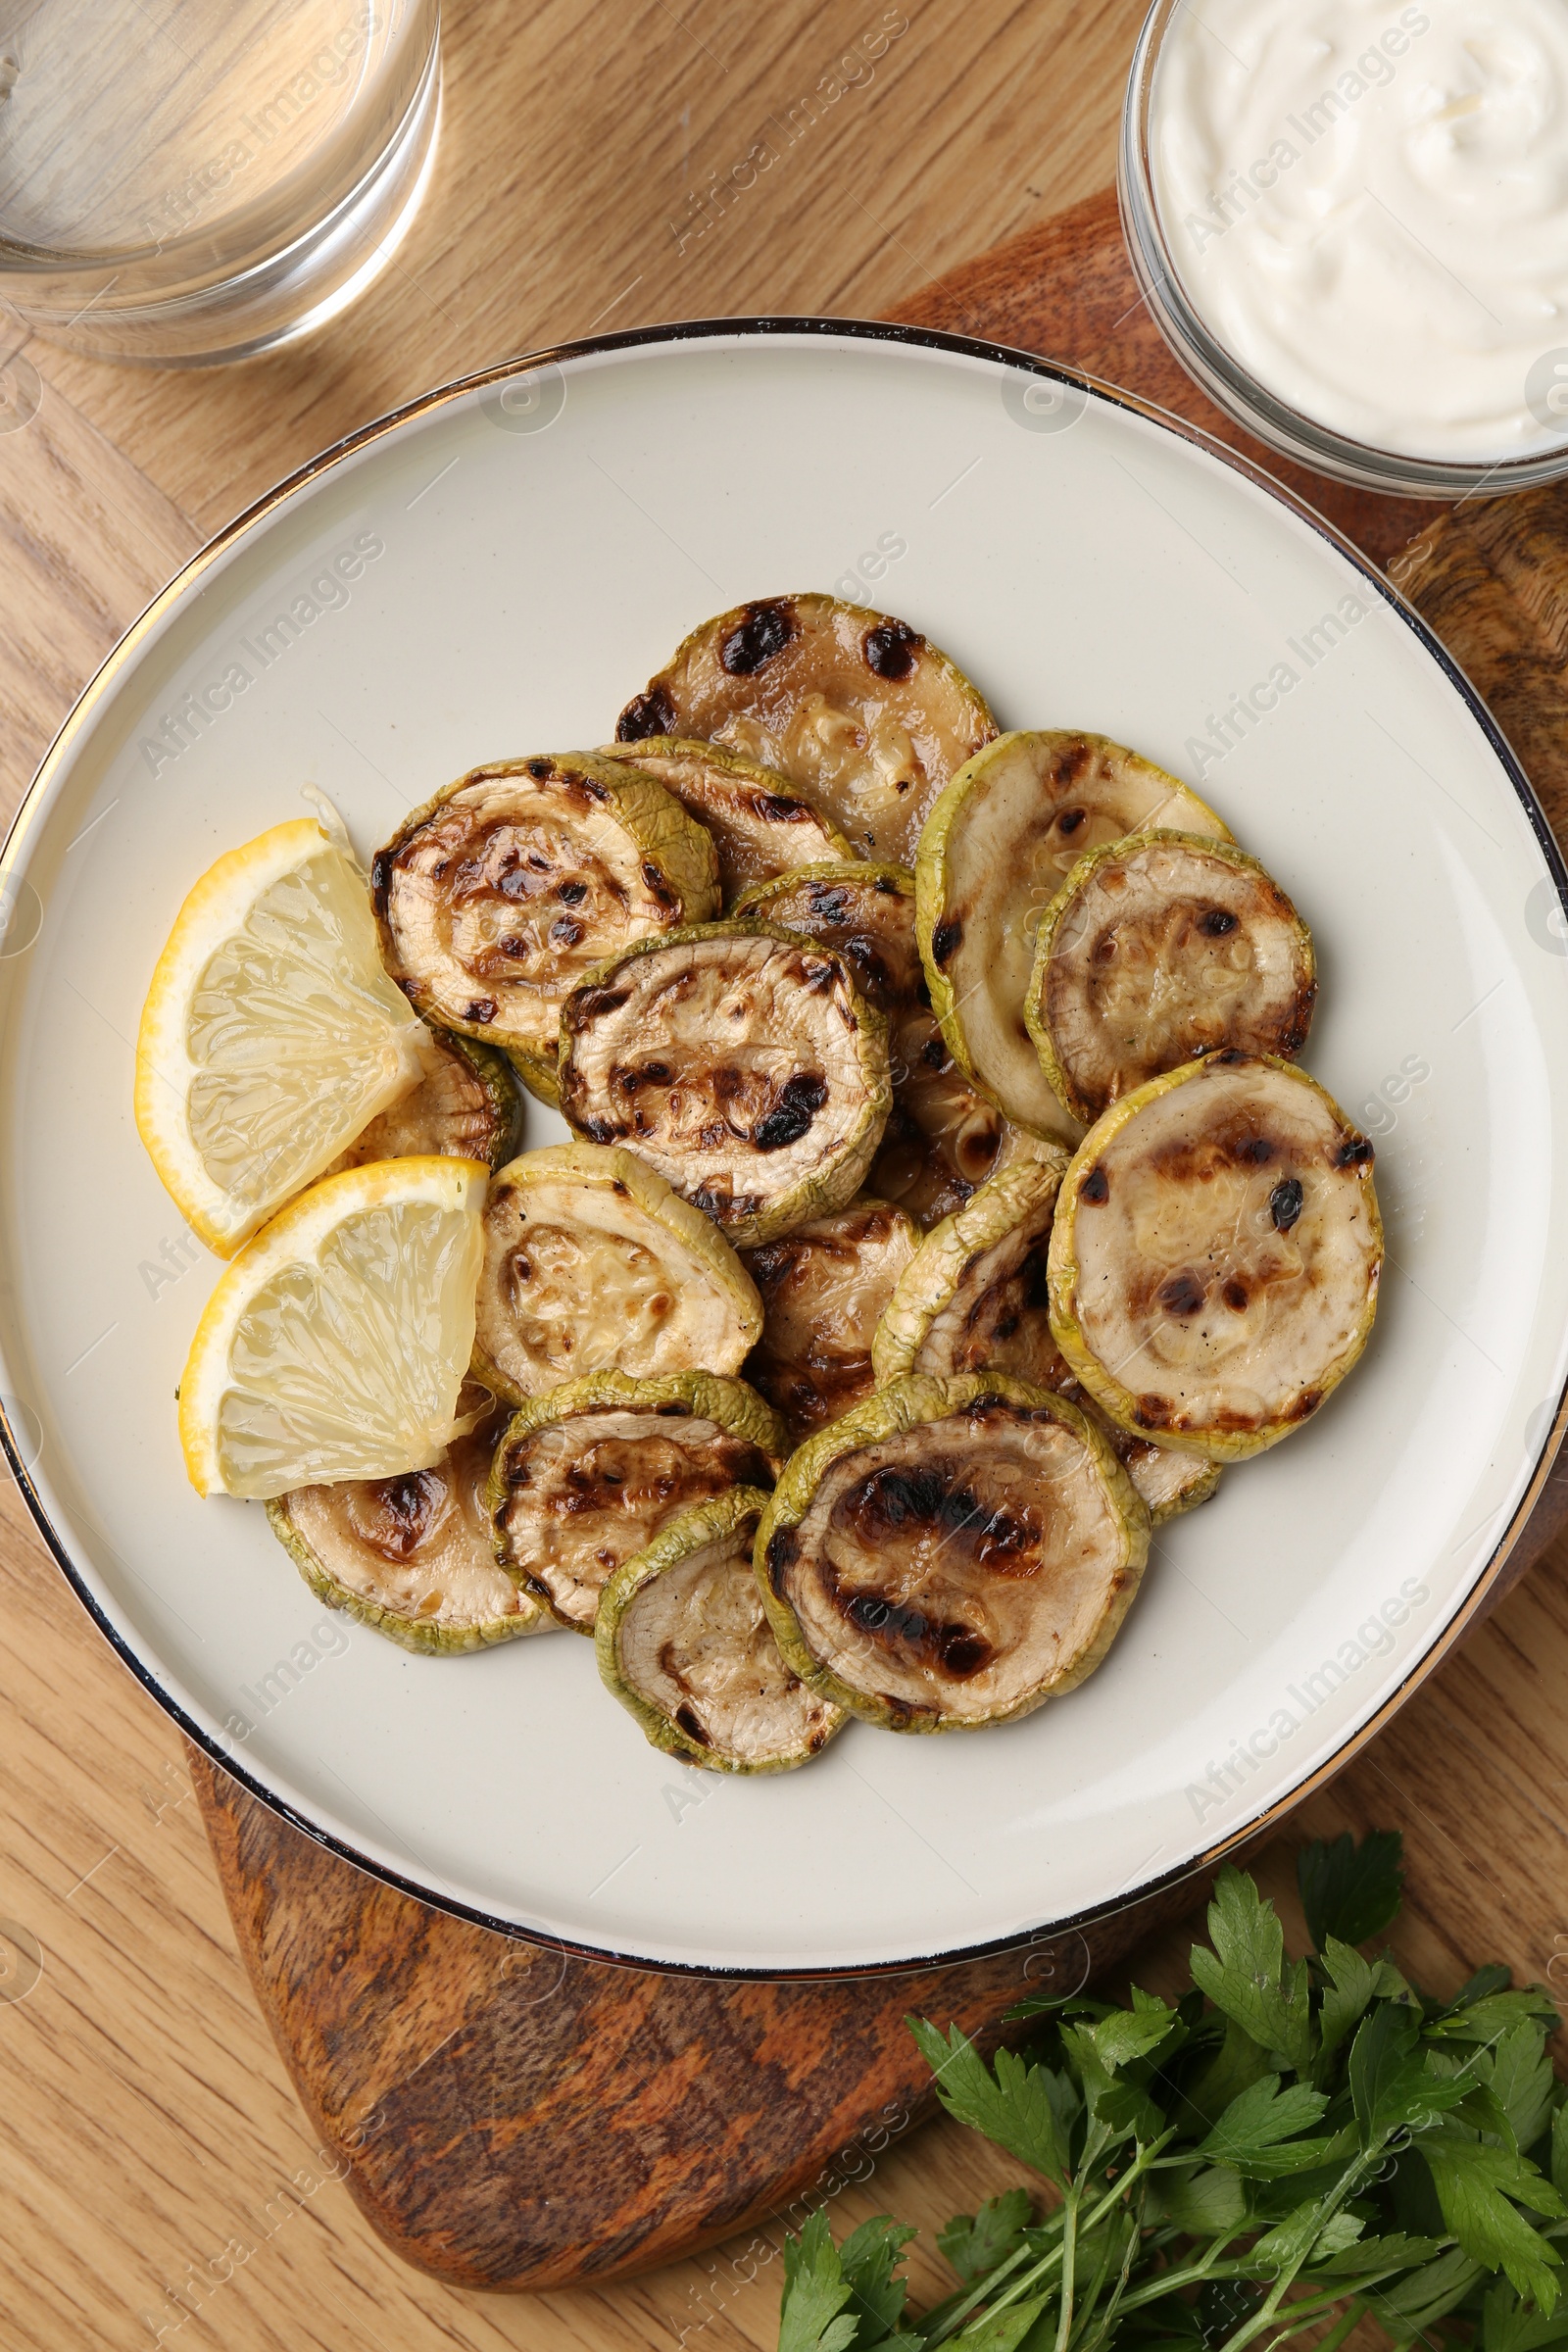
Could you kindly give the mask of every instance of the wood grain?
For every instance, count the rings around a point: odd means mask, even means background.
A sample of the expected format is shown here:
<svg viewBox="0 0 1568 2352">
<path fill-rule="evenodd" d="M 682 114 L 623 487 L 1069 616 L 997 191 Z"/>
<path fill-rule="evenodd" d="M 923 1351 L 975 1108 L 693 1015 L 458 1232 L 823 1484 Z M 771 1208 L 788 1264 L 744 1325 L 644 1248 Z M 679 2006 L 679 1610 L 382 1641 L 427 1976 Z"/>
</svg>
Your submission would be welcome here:
<svg viewBox="0 0 1568 2352">
<path fill-rule="evenodd" d="M 755 188 L 680 246 L 671 222 L 881 12 L 786 0 L 763 16 L 726 0 L 464 5 L 447 14 L 447 120 L 432 196 L 383 286 L 312 346 L 220 376 L 137 376 L 30 347 L 45 383 L 39 416 L 0 441 L 0 811 L 8 812 L 90 666 L 201 536 L 331 437 L 443 376 L 590 326 L 769 309 L 876 314 L 978 251 L 1105 185 L 1139 0 L 925 0 L 880 62 Z M 771 2343 L 776 2323 L 778 2219 L 712 2253 L 614 2286 L 496 2298 L 421 2278 L 389 2255 L 349 2197 L 339 2155 L 314 2134 L 252 1998 L 173 1729 L 122 1669 L 50 1566 L 9 1487 L 0 1492 L 0 1750 L 9 1801 L 0 1815 L 0 2050 L 8 2196 L 0 2203 L 0 2343 L 36 2352 L 220 2344 L 228 2352 L 652 2352 Z M 1568 1971 L 1563 1900 L 1568 1745 L 1558 1700 L 1568 1663 L 1568 1547 L 1560 1545 L 1368 1756 L 1306 1811 L 1302 1827 L 1398 1823 L 1409 1840 L 1413 1899 L 1396 1942 L 1407 1967 L 1437 1984 L 1497 1955 L 1530 1977 Z M 852 2145 L 818 2184 L 836 2230 L 882 2209 L 933 2226 L 1022 2175 L 953 2126 Z M 1549 687 L 1555 608 L 1545 600 L 1534 642 L 1511 616 L 1496 620 L 1497 686 L 1534 660 Z M 1168 1985 L 1181 1960 L 1179 1931 L 1139 1959 L 1145 1981 Z M 936 2263 L 918 2256 L 916 2283 L 936 2292 Z"/>
<path fill-rule="evenodd" d="M 1100 1929 L 962 1967 L 830 1984 L 730 1982 L 611 1967 L 476 1929 L 373 1882 L 302 1837 L 190 1748 L 186 1754 L 239 1938 L 263 2009 L 320 2139 L 339 2157 L 360 2207 L 392 2247 L 455 2285 L 534 2289 L 640 2271 L 786 2211 L 838 2161 L 882 2148 L 930 2109 L 930 2080 L 902 2022 L 911 2008 L 996 2044 L 1000 2015 L 1034 1985 L 1071 1990 L 1126 1954 L 1156 1922 L 1188 1907 L 1178 1892 Z"/>
</svg>

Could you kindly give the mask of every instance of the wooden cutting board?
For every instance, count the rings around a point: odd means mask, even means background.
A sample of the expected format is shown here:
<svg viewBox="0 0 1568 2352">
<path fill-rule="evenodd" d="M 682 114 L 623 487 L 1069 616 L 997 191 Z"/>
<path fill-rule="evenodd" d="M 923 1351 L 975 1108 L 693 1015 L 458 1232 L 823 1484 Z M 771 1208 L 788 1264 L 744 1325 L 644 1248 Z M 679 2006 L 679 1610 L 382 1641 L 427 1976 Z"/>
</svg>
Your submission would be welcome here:
<svg viewBox="0 0 1568 2352">
<path fill-rule="evenodd" d="M 849 1983 L 735 1983 L 608 1967 L 466 1926 L 378 1883 L 319 1847 L 190 1749 L 190 1767 L 239 1942 L 263 2009 L 320 2141 L 337 2151 L 358 2203 L 389 2246 L 452 2285 L 521 2290 L 603 2280 L 684 2255 L 849 2177 L 925 2105 L 927 2077 L 901 2023 L 910 2007 L 996 2039 L 1004 2012 L 1029 1984 L 1072 1985 L 1122 1958 L 1159 1919 L 1192 1903 L 1191 1886 L 1080 1936 L 959 1968 Z M 1568 727 L 1558 682 L 1568 645 L 1568 498 L 1551 492 L 1450 510 L 1354 493 L 1272 461 L 1218 416 L 1175 365 L 1134 290 L 1109 191 L 933 285 L 901 317 L 1057 358 L 1139 391 L 1268 464 L 1392 572 L 1481 688 L 1527 764 L 1554 826 L 1568 818 Z M 1510 1586 L 1568 1518 L 1568 1477 L 1550 1482 L 1508 1569 Z"/>
</svg>

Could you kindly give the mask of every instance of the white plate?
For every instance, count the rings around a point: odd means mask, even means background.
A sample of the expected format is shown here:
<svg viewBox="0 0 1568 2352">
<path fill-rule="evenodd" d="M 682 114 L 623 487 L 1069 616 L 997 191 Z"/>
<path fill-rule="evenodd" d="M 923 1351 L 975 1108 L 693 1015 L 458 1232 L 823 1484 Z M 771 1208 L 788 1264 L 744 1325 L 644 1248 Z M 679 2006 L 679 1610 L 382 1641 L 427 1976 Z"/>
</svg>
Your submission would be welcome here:
<svg viewBox="0 0 1568 2352">
<path fill-rule="evenodd" d="M 1323 1772 L 1452 1637 L 1509 1544 L 1556 1430 L 1568 1360 L 1568 1194 L 1551 1186 L 1568 1153 L 1568 966 L 1557 860 L 1540 813 L 1475 700 L 1408 612 L 1319 525 L 1223 455 L 1138 409 L 980 346 L 887 329 L 714 326 L 614 340 L 432 397 L 302 475 L 188 567 L 111 659 L 57 744 L 7 850 L 0 1093 L 0 1390 L 41 1525 L 78 1592 L 150 1690 L 231 1771 L 352 1857 L 454 1910 L 593 1949 L 701 1969 L 828 1971 L 964 1952 L 1099 1912 L 1194 1864 Z M 133 1132 L 131 1041 L 148 976 L 182 894 L 220 852 L 301 809 L 301 785 L 323 787 L 368 850 L 412 804 L 483 758 L 605 741 L 620 706 L 698 619 L 750 596 L 828 588 L 900 612 L 956 657 L 1007 724 L 1081 725 L 1131 743 L 1198 785 L 1288 888 L 1317 934 L 1323 994 L 1306 1064 L 1376 1136 L 1391 1264 L 1365 1365 L 1302 1435 L 1226 1479 L 1216 1502 L 1158 1536 L 1146 1587 L 1105 1667 L 1078 1693 L 992 1736 L 904 1740 L 856 1725 L 810 1770 L 761 1783 L 701 1775 L 662 1759 L 599 1688 L 591 1645 L 565 1635 L 451 1660 L 421 1660 L 320 1609 L 252 1505 L 192 1495 L 176 1448 L 173 1389 L 216 1264 L 190 1245 Z M 1250 692 L 1254 715 L 1221 759 L 1213 722 Z"/>
</svg>

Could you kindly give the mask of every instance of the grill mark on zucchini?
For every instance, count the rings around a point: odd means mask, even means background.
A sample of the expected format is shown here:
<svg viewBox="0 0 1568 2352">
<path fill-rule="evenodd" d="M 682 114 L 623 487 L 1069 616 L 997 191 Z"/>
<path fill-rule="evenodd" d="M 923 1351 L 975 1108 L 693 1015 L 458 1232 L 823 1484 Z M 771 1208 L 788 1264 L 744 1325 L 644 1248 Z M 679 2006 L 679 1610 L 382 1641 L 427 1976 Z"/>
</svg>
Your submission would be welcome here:
<svg viewBox="0 0 1568 2352">
<path fill-rule="evenodd" d="M 966 1624 L 931 1617 L 917 1607 L 888 1599 L 883 1595 L 858 1592 L 846 1595 L 829 1570 L 824 1585 L 849 1625 L 860 1633 L 873 1634 L 906 1664 L 936 1668 L 956 1683 L 970 1680 L 993 1662 L 996 1653 L 993 1645 Z"/>
<path fill-rule="evenodd" d="M 551 1099 L 562 1004 L 581 972 L 629 940 L 707 918 L 717 909 L 718 868 L 712 838 L 655 778 L 598 753 L 501 761 L 473 770 L 409 816 L 372 860 L 373 896 L 383 963 L 419 1011 L 434 1022 L 480 1035 L 512 1055 L 525 1084 Z"/>
<path fill-rule="evenodd" d="M 616 741 L 627 742 L 675 734 L 678 730 L 676 710 L 666 692 L 662 687 L 656 686 L 633 698 L 622 711 L 616 725 Z"/>
<path fill-rule="evenodd" d="M 826 1082 L 818 1073 L 798 1073 L 792 1076 L 778 1093 L 774 1105 L 753 1128 L 750 1139 L 757 1150 L 769 1153 L 800 1141 L 808 1131 L 816 1115 L 826 1102 L 828 1091 Z"/>
<path fill-rule="evenodd" d="M 950 1379 L 902 1377 L 799 1448 L 761 1518 L 756 1555 L 765 1603 L 787 1661 L 818 1690 L 887 1729 L 913 1733 L 977 1727 L 1024 1713 L 1084 1678 L 1103 1655 L 1129 1605 L 1147 1557 L 1149 1518 L 1104 1439 L 1074 1405 L 996 1371 Z"/>
<path fill-rule="evenodd" d="M 779 1528 L 768 1540 L 765 1549 L 765 1562 L 767 1573 L 776 1591 L 782 1592 L 781 1580 L 800 1555 L 800 1541 L 793 1528 Z"/>
<path fill-rule="evenodd" d="M 992 1171 L 1002 1140 L 1002 1118 L 954 1064 L 937 1026 L 915 938 L 912 878 L 905 868 L 838 862 L 786 875 L 745 894 L 738 911 L 759 914 L 819 940 L 850 963 L 862 996 L 888 1022 L 893 1101 L 881 1145 L 867 1181 L 871 1193 L 892 1200 L 927 1229 L 959 1205 Z"/>
<path fill-rule="evenodd" d="M 1289 899 L 1258 862 L 1231 844 L 1155 825 L 1118 841 L 1101 842 L 1074 865 L 1040 918 L 1022 1011 L 1042 1071 L 1064 1110 L 1090 1124 L 1115 1101 L 1150 1079 L 1222 1048 L 1294 1057 L 1307 1037 L 1318 985 L 1310 934 Z"/>
<path fill-rule="evenodd" d="M 1087 1186 L 1069 1183 L 1051 1247 L 1052 1327 L 1072 1370 L 1099 1406 L 1123 1429 L 1157 1434 L 1165 1445 L 1215 1462 L 1260 1452 L 1311 1417 L 1359 1358 L 1376 1315 L 1383 1237 L 1363 1140 L 1320 1087 L 1286 1060 L 1226 1050 L 1149 1082 L 1108 1110 L 1081 1149 L 1079 1162 L 1093 1150 L 1096 1169 L 1115 1166 L 1108 1203 L 1094 1219 L 1077 1217 Z"/>
<path fill-rule="evenodd" d="M 618 741 L 645 739 L 661 724 L 666 733 L 714 742 L 780 774 L 817 808 L 844 840 L 874 857 L 912 859 L 922 824 L 936 797 L 960 765 L 996 733 L 991 713 L 976 689 L 941 651 L 905 621 L 816 593 L 757 601 L 714 616 L 690 633 L 664 668 L 628 704 L 617 726 Z"/>
<path fill-rule="evenodd" d="M 902 682 L 910 676 L 925 639 L 902 620 L 887 620 L 867 631 L 862 641 L 862 652 L 867 666 L 878 678 L 891 682 Z"/>
<path fill-rule="evenodd" d="M 742 1487 L 683 1510 L 667 1521 L 651 1543 L 620 1564 L 599 1597 L 594 1636 L 600 1676 L 608 1690 L 632 1714 L 653 1745 L 703 1768 L 749 1774 L 791 1770 L 817 1754 L 845 1721 L 841 1709 L 806 1684 L 781 1653 L 766 1615 L 753 1563 L 754 1544 L 766 1491 Z"/>
<path fill-rule="evenodd" d="M 814 1220 L 794 1234 L 746 1253 L 745 1261 L 763 1302 L 763 1334 L 746 1366 L 746 1375 L 784 1417 L 797 1443 L 860 1402 L 875 1390 L 870 1340 L 895 1284 L 915 1253 L 920 1236 L 906 1212 L 885 1201 L 863 1196 L 844 1209 Z"/>
<path fill-rule="evenodd" d="M 542 1499 L 545 1516 L 565 1522 L 617 1508 L 666 1511 L 674 1505 L 718 1494 L 735 1486 L 770 1485 L 773 1471 L 765 1455 L 755 1446 L 720 1432 L 699 1456 L 670 1441 L 661 1447 L 648 1438 L 630 1442 L 610 1436 L 592 1443 L 564 1472 L 561 1483 Z M 503 1476 L 509 1494 L 533 1494 L 537 1485 L 535 1461 L 521 1448 L 507 1453 Z"/>
<path fill-rule="evenodd" d="M 719 659 L 724 671 L 731 677 L 751 676 L 787 648 L 798 632 L 794 613 L 783 601 L 749 605 L 739 624 L 720 642 Z"/>
<path fill-rule="evenodd" d="M 844 1203 L 857 1192 L 882 1137 L 890 1097 L 885 1024 L 856 994 L 847 958 L 787 929 L 741 917 L 676 933 L 592 971 L 565 1006 L 562 1032 L 561 1102 L 568 1122 L 595 1140 L 621 1139 L 743 1247 L 755 1247 Z"/>
<path fill-rule="evenodd" d="M 741 1382 L 696 1373 L 640 1383 L 612 1371 L 568 1384 L 524 1405 L 511 1420 L 496 1450 L 487 1492 L 498 1559 L 514 1579 L 546 1602 L 558 1621 L 591 1633 L 603 1586 L 619 1567 L 649 1546 L 676 1514 L 698 1507 L 725 1505 L 741 1493 L 758 1499 L 771 1485 L 786 1437 L 782 1426 L 757 1394 Z"/>
<path fill-rule="evenodd" d="M 405 1562 L 426 1537 L 448 1501 L 447 1484 L 435 1471 L 423 1470 L 381 1481 L 364 1483 L 358 1510 L 352 1507 L 357 1532 L 364 1543 L 391 1562 Z"/>
</svg>

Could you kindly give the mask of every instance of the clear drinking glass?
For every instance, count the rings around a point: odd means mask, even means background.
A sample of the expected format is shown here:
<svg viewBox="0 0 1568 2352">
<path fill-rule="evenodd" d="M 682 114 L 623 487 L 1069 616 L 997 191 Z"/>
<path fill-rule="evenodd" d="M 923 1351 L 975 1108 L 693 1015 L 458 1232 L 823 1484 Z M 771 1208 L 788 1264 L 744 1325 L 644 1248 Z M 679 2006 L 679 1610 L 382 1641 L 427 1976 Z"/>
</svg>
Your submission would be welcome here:
<svg viewBox="0 0 1568 2352">
<path fill-rule="evenodd" d="M 32 332 L 95 356 L 157 366 L 195 365 L 251 356 L 310 330 L 352 300 L 375 275 L 413 218 L 432 162 L 439 111 L 439 0 L 0 0 L 0 298 L 12 315 L 5 339 Z"/>
</svg>

